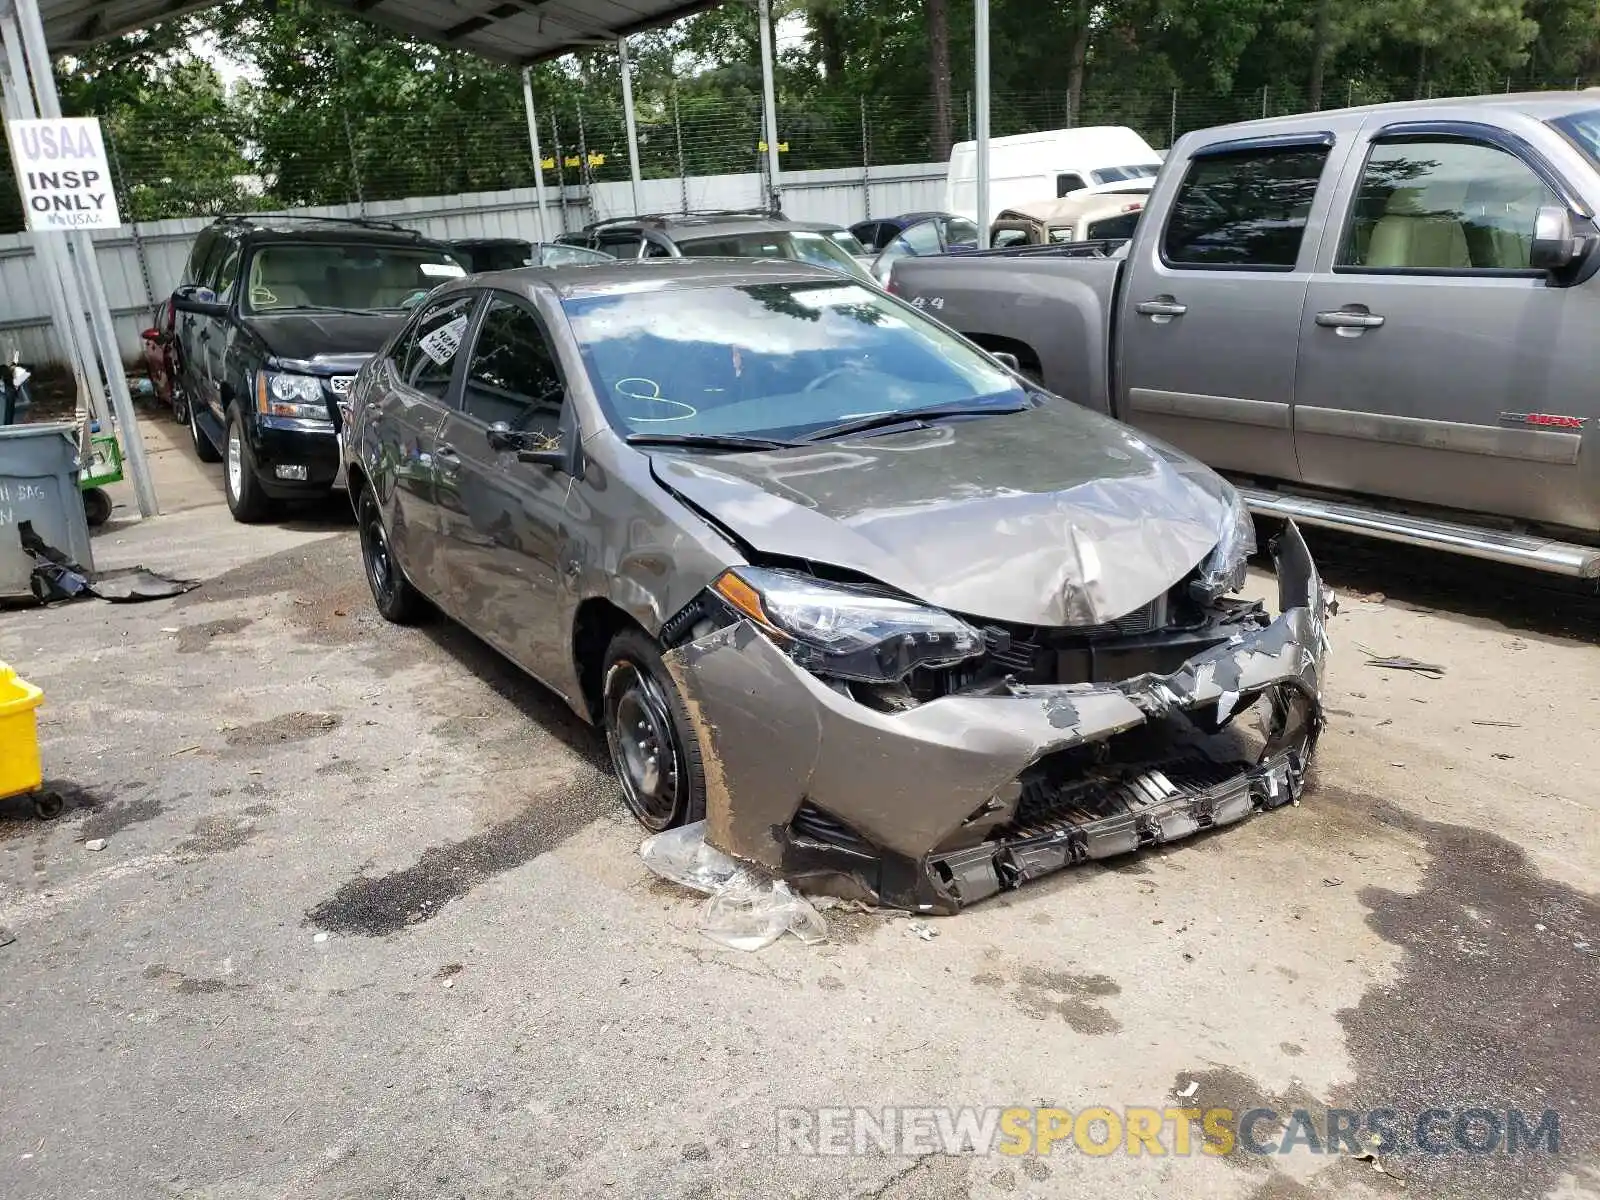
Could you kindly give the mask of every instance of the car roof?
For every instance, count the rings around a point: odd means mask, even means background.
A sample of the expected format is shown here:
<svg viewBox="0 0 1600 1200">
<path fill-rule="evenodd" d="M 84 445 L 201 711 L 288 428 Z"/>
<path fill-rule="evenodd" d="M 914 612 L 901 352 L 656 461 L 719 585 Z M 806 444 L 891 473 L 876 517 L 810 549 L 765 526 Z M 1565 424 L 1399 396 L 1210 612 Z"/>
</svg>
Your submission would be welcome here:
<svg viewBox="0 0 1600 1200">
<path fill-rule="evenodd" d="M 590 235 L 645 229 L 657 230 L 676 241 L 702 236 L 734 236 L 746 233 L 778 232 L 811 229 L 807 223 L 754 212 L 727 212 L 719 213 L 680 215 L 666 214 L 610 219 L 585 226 L 583 232 Z"/>
<path fill-rule="evenodd" d="M 393 224 L 358 220 L 321 217 L 300 218 L 273 214 L 237 214 L 217 218 L 211 228 L 223 231 L 233 231 L 245 234 L 253 241 L 321 242 L 347 244 L 419 245 L 444 248 L 445 243 L 426 237 L 418 231 Z"/>
<path fill-rule="evenodd" d="M 1208 137 L 1219 130 L 1238 130 L 1264 134 L 1295 131 L 1317 127 L 1318 123 L 1341 117 L 1376 113 L 1387 114 L 1416 113 L 1424 115 L 1440 109 L 1468 109 L 1512 111 L 1540 120 L 1547 120 L 1580 111 L 1600 109 L 1600 93 L 1576 91 L 1491 94 L 1479 96 L 1444 97 L 1427 100 L 1400 101 L 1253 120 L 1206 130 Z"/>
<path fill-rule="evenodd" d="M 541 286 L 551 288 L 561 300 L 652 291 L 744 286 L 752 284 L 831 281 L 865 286 L 864 282 L 829 268 L 788 260 L 688 257 L 627 260 L 549 267 L 524 267 L 472 276 L 446 285 L 450 291 L 473 286 L 491 286 L 530 293 Z"/>
</svg>

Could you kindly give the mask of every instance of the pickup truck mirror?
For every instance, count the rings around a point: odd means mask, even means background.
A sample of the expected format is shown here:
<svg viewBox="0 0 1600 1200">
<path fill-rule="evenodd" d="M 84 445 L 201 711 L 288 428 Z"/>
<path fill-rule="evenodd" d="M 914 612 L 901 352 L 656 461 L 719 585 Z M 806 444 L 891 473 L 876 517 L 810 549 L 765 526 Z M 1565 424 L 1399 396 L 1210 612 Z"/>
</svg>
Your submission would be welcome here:
<svg viewBox="0 0 1600 1200">
<path fill-rule="evenodd" d="M 1001 351 L 990 351 L 991 357 L 1011 371 L 1020 373 L 1021 369 L 1020 362 L 1017 356 L 1011 352 Z"/>
<path fill-rule="evenodd" d="M 1532 269 L 1550 272 L 1558 272 L 1570 267 L 1581 255 L 1582 243 L 1574 234 L 1572 214 L 1565 206 L 1541 206 L 1536 212 L 1529 264 Z"/>
<path fill-rule="evenodd" d="M 177 311 L 206 316 L 225 316 L 228 308 L 227 304 L 217 302 L 215 294 L 211 289 L 200 285 L 183 285 L 176 289 L 172 296 L 172 305 Z"/>
</svg>

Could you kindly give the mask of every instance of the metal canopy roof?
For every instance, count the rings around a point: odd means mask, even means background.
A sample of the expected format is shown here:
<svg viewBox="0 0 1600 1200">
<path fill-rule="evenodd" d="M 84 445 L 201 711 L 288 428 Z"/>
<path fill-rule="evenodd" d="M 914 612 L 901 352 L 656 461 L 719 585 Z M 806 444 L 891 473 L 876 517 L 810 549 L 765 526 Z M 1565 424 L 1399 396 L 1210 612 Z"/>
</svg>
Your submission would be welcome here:
<svg viewBox="0 0 1600 1200">
<path fill-rule="evenodd" d="M 716 6 L 721 0 L 321 0 L 324 4 L 409 36 L 474 53 L 490 60 L 515 65 L 524 65 L 649 29 Z M 50 50 L 59 54 L 80 51 L 96 43 L 162 21 L 215 6 L 218 0 L 37 0 Z"/>
</svg>

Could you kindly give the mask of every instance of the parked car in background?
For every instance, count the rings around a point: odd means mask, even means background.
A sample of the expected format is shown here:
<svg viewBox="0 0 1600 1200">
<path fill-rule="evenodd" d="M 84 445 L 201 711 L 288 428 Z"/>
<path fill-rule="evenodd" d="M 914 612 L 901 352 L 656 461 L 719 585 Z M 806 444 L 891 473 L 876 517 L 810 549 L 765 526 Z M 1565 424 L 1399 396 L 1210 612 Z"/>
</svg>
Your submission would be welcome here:
<svg viewBox="0 0 1600 1200">
<path fill-rule="evenodd" d="M 670 215 L 619 218 L 593 223 L 577 234 L 563 235 L 558 242 L 600 250 L 615 259 L 687 257 L 728 257 L 784 259 L 827 267 L 860 278 L 872 278 L 867 269 L 829 234 L 809 224 L 754 210 L 680 216 Z"/>
<path fill-rule="evenodd" d="M 534 242 L 511 238 L 452 239 L 448 244 L 464 262 L 471 273 L 516 269 L 523 266 L 558 266 L 611 261 L 612 257 L 597 250 L 554 242 Z"/>
<path fill-rule="evenodd" d="M 865 269 L 870 270 L 876 254 L 865 247 L 851 230 L 831 222 L 796 222 L 807 228 L 820 233 L 829 238 L 853 258 Z"/>
<path fill-rule="evenodd" d="M 919 226 L 930 221 L 935 222 L 934 231 L 943 247 L 976 247 L 978 242 L 978 228 L 968 219 L 949 213 L 930 211 L 901 214 L 895 217 L 870 218 L 851 226 L 850 230 L 870 253 L 882 251 L 912 226 Z"/>
<path fill-rule="evenodd" d="M 1254 512 L 1586 578 L 1600 575 L 1600 342 L 1588 334 L 1600 321 L 1600 110 L 1593 95 L 1575 91 L 1384 105 L 1253 122 L 1185 135 L 1173 148 L 1122 258 L 1095 258 L 1070 245 L 1052 253 L 1005 251 L 897 262 L 891 287 L 990 350 L 1009 352 L 1048 388 L 1145 430 L 1235 478 Z"/>
<path fill-rule="evenodd" d="M 976 142 L 960 142 L 952 148 L 947 175 L 945 208 L 988 228 L 1001 210 L 1052 198 L 1063 198 L 1078 191 L 1112 189 L 1156 177 L 1163 157 L 1136 132 L 1125 127 L 1103 126 L 1044 131 L 991 138 L 989 162 L 990 180 L 988 213 L 978 215 L 976 196 Z"/>
<path fill-rule="evenodd" d="M 161 302 L 156 308 L 151 325 L 141 332 L 142 361 L 159 400 L 169 406 L 175 421 L 182 425 L 188 421 L 187 405 L 177 381 L 176 313 L 170 298 Z"/>
<path fill-rule="evenodd" d="M 990 245 L 995 248 L 1094 241 L 1121 242 L 1130 239 L 1146 200 L 1137 196 L 1076 193 L 1066 199 L 1040 201 L 1002 211 L 991 228 Z"/>
<path fill-rule="evenodd" d="M 979 244 L 979 231 L 973 223 L 961 217 L 939 214 L 906 226 L 886 244 L 873 261 L 872 274 L 880 284 L 887 282 L 893 264 L 901 258 L 943 254 L 976 249 Z"/>
<path fill-rule="evenodd" d="M 652 832 L 705 818 L 712 845 L 809 885 L 924 911 L 951 911 L 1071 864 L 1165 842 L 1289 803 L 1298 795 L 1319 727 L 1325 591 L 1292 523 L 1276 545 L 1281 616 L 1236 595 L 1252 546 L 1249 517 L 1229 486 L 1201 464 L 1030 385 L 970 343 L 872 286 L 799 261 L 677 261 L 471 276 L 435 291 L 357 379 L 344 446 L 366 574 L 380 613 L 397 622 L 422 617 L 430 602 L 550 686 L 582 719 L 602 725 L 626 806 Z"/>
<path fill-rule="evenodd" d="M 336 437 L 337 408 L 358 369 L 405 319 L 407 312 L 441 283 L 467 274 L 464 264 L 449 247 L 396 225 L 369 221 L 229 215 L 199 233 L 173 298 L 182 389 L 189 402 L 192 443 L 202 462 L 224 461 L 224 492 L 234 519 L 248 523 L 271 517 L 282 501 L 326 495 L 334 485 L 340 465 Z"/>
</svg>

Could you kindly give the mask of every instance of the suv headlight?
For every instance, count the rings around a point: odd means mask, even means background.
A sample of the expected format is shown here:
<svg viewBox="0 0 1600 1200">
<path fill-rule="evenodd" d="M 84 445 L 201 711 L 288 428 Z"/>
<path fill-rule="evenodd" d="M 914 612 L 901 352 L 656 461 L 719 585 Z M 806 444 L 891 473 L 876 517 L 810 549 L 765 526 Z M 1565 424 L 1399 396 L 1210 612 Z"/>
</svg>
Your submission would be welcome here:
<svg viewBox="0 0 1600 1200">
<path fill-rule="evenodd" d="M 901 679 L 914 668 L 948 666 L 983 652 L 983 636 L 965 622 L 938 609 L 852 587 L 824 582 L 795 572 L 745 566 L 726 570 L 711 587 L 734 611 L 756 622 L 798 663 L 815 673 L 843 679 L 884 682 Z"/>
<path fill-rule="evenodd" d="M 259 414 L 315 421 L 331 422 L 332 418 L 323 395 L 323 382 L 319 377 L 267 371 L 257 373 L 256 390 L 256 409 Z"/>
<path fill-rule="evenodd" d="M 1210 601 L 1240 589 L 1245 581 L 1248 559 L 1257 549 L 1253 517 L 1231 484 L 1223 483 L 1225 505 L 1219 525 L 1217 544 L 1201 565 L 1200 572 L 1191 589 L 1198 599 Z"/>
</svg>

